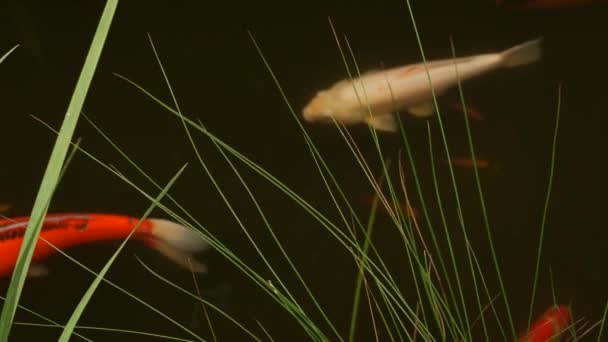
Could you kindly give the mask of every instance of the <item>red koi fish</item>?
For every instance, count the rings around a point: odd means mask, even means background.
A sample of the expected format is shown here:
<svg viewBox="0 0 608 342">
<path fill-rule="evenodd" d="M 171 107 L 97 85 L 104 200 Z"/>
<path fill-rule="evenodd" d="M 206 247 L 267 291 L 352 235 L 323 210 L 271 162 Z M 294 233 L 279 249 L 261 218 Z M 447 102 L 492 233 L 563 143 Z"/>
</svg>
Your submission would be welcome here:
<svg viewBox="0 0 608 342">
<path fill-rule="evenodd" d="M 566 306 L 558 305 L 549 309 L 533 323 L 527 333 L 520 337 L 518 341 L 521 342 L 547 342 L 552 340 L 563 332 L 570 323 L 570 316 L 568 308 Z"/>
<path fill-rule="evenodd" d="M 548 9 L 571 8 L 584 6 L 587 5 L 597 4 L 608 3 L 608 1 L 604 0 L 537 0 L 519 1 L 515 1 L 511 2 L 502 0 L 497 0 L 496 3 L 501 6 L 511 9 L 534 9 L 532 10 Z"/>
<path fill-rule="evenodd" d="M 50 244 L 62 250 L 75 246 L 98 241 L 121 240 L 125 239 L 138 223 L 139 219 L 127 216 L 104 214 L 80 213 L 67 213 L 63 214 L 48 214 L 44 220 L 39 239 L 36 245 L 28 275 L 38 276 L 47 274 L 46 268 L 39 263 L 57 251 Z M 206 272 L 206 266 L 191 258 L 192 254 L 206 249 L 209 245 L 201 236 L 192 230 L 171 221 L 160 219 L 145 219 L 132 236 L 136 240 L 140 241 L 164 255 L 177 264 L 198 273 Z M 27 225 L 30 218 L 25 216 L 14 218 L 0 219 L 0 277 L 8 276 L 12 274 Z"/>
<path fill-rule="evenodd" d="M 479 109 L 475 107 L 471 106 L 466 106 L 466 112 L 468 117 L 475 120 L 480 121 L 484 120 L 484 118 Z M 449 103 L 449 108 L 456 111 L 463 112 L 463 108 L 461 103 L 459 102 L 453 102 Z"/>
</svg>

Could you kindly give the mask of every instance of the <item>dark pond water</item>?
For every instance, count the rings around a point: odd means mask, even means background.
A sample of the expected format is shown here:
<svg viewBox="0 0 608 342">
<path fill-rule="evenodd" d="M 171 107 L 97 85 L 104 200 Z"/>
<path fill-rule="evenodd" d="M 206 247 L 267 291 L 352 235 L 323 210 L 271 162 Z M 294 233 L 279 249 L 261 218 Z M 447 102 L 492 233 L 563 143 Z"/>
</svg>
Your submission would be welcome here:
<svg viewBox="0 0 608 342">
<path fill-rule="evenodd" d="M 84 111 L 155 179 L 165 183 L 186 161 L 190 164 L 171 192 L 197 219 L 267 278 L 271 278 L 200 166 L 177 119 L 111 73 L 126 75 L 166 101 L 171 100 L 145 33 L 151 33 L 184 113 L 203 122 L 213 133 L 267 169 L 333 219 L 338 219 L 297 126 L 246 32 L 250 30 L 268 59 L 293 107 L 299 110 L 316 91 L 346 76 L 327 18 L 331 17 L 338 31 L 347 35 L 362 70 L 419 62 L 421 58 L 405 1 L 313 1 L 299 2 L 269 2 L 121 1 Z M 541 63 L 526 68 L 498 71 L 463 85 L 468 103 L 480 110 L 485 120 L 472 123 L 477 152 L 493 164 L 481 173 L 495 244 L 517 327 L 522 330 L 527 318 L 540 223 L 548 179 L 552 135 L 555 123 L 558 84 L 562 84 L 562 107 L 555 178 L 549 209 L 536 314 L 552 304 L 550 269 L 558 302 L 571 305 L 577 318 L 600 319 L 607 296 L 605 201 L 606 181 L 605 105 L 606 63 L 605 25 L 608 14 L 607 6 L 550 11 L 524 12 L 505 10 L 488 1 L 470 1 L 467 6 L 417 0 L 413 6 L 426 55 L 430 60 L 451 56 L 449 37 L 453 37 L 458 55 L 497 51 L 536 37 L 544 37 L 545 57 Z M 4 52 L 18 42 L 22 46 L 0 66 L 2 110 L 0 143 L 3 165 L 0 169 L 0 201 L 12 204 L 11 215 L 29 214 L 55 135 L 29 116 L 36 116 L 58 128 L 103 7 L 104 1 L 13 1 L 3 4 L 0 23 L 0 50 Z M 347 335 L 355 271 L 350 255 L 307 214 L 259 177 L 241 167 L 282 242 L 342 334 Z M 205 296 L 262 336 L 257 320 L 278 340 L 307 340 L 295 322 L 219 254 L 212 251 L 202 257 L 209 263 L 210 273 L 197 278 Z M 195 301 L 158 281 L 140 266 L 132 255 L 139 255 L 159 273 L 193 291 L 192 276 L 135 243 L 123 253 L 108 277 L 208 340 L 212 337 Z M 55 196 L 51 212 L 103 212 L 141 216 L 148 204 L 145 198 L 85 156 L 77 155 Z M 27 281 L 21 304 L 63 323 L 93 278 L 60 256 L 47 261 L 53 272 L 48 277 Z M 99 288 L 80 323 L 189 337 L 173 324 L 108 286 Z M 274 246 L 237 179 L 203 136 L 196 139 L 206 160 L 241 217 L 289 285 L 297 283 Z M 355 199 L 371 195 L 371 190 L 334 126 L 306 125 L 348 195 Z M 479 252 L 480 262 L 490 275 L 492 268 L 471 169 L 456 170 L 472 246 Z M 84 147 L 107 163 L 111 163 L 148 191 L 155 190 L 83 120 L 76 131 Z M 432 191 L 425 122 L 403 117 L 427 192 Z M 377 229 L 376 244 L 385 250 L 397 272 L 407 279 L 404 255 L 392 231 Z M 455 155 L 466 155 L 467 147 L 461 114 L 451 111 L 444 115 L 450 146 Z M 117 245 L 104 244 L 73 249 L 72 255 L 98 270 Z M 366 128 L 358 125 L 350 130 L 376 173 L 381 165 Z M 213 313 L 212 320 L 219 340 L 247 340 L 230 322 Z M 11 337 L 16 341 L 37 335 L 56 340 L 58 331 L 47 328 L 15 327 Z M 451 223 L 456 218 L 446 166 L 440 166 L 440 181 Z M 404 142 L 396 135 L 380 134 L 385 156 L 395 159 Z M 94 340 L 149 340 L 116 333 L 86 332 Z M 457 102 L 457 91 L 442 97 L 442 104 Z M 439 144 L 436 118 L 431 120 L 436 148 Z M 370 208 L 355 201 L 361 219 Z M 32 316 L 19 312 L 18 321 L 36 321 Z M 360 333 L 361 341 L 371 337 L 366 326 Z M 1 280 L 0 287 L 4 292 L 9 281 Z"/>
</svg>

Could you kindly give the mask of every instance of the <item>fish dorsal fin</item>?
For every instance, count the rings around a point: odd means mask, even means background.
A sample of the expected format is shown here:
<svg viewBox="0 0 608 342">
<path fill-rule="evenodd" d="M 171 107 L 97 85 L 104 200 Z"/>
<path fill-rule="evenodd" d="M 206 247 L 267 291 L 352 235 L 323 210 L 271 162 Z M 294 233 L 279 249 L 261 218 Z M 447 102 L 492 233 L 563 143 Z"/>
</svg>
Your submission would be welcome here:
<svg viewBox="0 0 608 342">
<path fill-rule="evenodd" d="M 432 116 L 434 112 L 434 104 L 431 102 L 425 102 L 408 108 L 408 112 L 417 117 L 424 118 Z"/>
<path fill-rule="evenodd" d="M 371 126 L 377 130 L 391 132 L 397 132 L 398 128 L 397 122 L 393 114 L 377 114 L 368 117 L 366 121 Z"/>
</svg>

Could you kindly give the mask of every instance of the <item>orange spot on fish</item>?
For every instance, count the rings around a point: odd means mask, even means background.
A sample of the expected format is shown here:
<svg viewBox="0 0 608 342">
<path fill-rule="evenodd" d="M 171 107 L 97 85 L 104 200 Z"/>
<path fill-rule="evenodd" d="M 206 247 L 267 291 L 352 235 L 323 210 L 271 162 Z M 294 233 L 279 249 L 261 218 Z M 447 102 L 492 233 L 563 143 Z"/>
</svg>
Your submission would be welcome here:
<svg viewBox="0 0 608 342">
<path fill-rule="evenodd" d="M 562 333 L 570 323 L 570 316 L 568 308 L 562 305 L 557 305 L 550 308 L 546 311 L 535 321 L 533 323 L 528 331 L 517 340 L 520 342 L 546 342 L 551 341 Z"/>
<path fill-rule="evenodd" d="M 403 76 L 404 76 L 412 73 L 419 70 L 421 66 L 417 65 L 413 65 L 405 68 L 396 75 Z"/>
</svg>

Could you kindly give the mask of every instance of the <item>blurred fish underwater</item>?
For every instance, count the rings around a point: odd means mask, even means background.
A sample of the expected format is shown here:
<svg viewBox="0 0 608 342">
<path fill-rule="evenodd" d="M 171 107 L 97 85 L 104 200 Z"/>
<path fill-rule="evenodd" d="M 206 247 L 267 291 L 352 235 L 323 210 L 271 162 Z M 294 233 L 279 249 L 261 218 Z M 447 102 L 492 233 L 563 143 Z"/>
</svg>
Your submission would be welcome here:
<svg viewBox="0 0 608 342">
<path fill-rule="evenodd" d="M 195 259 L 194 254 L 205 250 L 209 247 L 199 234 L 186 227 L 164 219 L 148 219 L 141 221 L 137 218 L 117 215 L 90 213 L 58 213 L 47 215 L 42 224 L 42 229 L 34 252 L 30 269 L 30 276 L 39 276 L 48 274 L 48 270 L 41 262 L 57 252 L 56 248 L 61 250 L 80 245 L 103 241 L 124 240 L 137 227 L 133 235 L 134 239 L 142 242 L 146 245 L 162 254 L 178 265 L 197 273 L 207 272 L 206 266 Z M 29 217 L 5 218 L 0 220 L 0 277 L 11 276 L 22 243 L 24 234 L 29 221 Z"/>
</svg>

